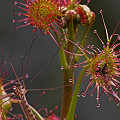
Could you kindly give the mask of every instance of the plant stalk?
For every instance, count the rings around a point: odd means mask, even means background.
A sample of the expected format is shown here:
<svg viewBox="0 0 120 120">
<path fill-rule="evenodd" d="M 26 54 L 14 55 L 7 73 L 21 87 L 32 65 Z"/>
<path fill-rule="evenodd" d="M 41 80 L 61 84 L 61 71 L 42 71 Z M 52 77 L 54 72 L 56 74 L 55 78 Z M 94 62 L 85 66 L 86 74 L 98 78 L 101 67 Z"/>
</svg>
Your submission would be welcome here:
<svg viewBox="0 0 120 120">
<path fill-rule="evenodd" d="M 64 85 L 63 90 L 62 100 L 61 113 L 61 120 L 62 120 L 66 119 L 68 112 L 70 104 L 72 99 L 73 89 L 73 82 L 69 82 L 70 79 L 72 79 L 73 81 L 74 77 L 74 68 L 72 67 L 69 68 L 69 66 L 73 66 L 72 62 L 73 56 L 73 55 L 66 53 L 66 59 L 68 67 L 67 69 L 63 70 L 63 87 Z M 75 41 L 75 35 L 76 27 L 74 25 L 73 21 L 73 17 L 72 13 L 69 13 L 69 24 L 67 33 L 67 37 L 66 41 L 67 41 L 66 46 L 66 51 L 73 53 L 74 46 L 71 42 L 67 40 L 68 39 L 72 41 Z"/>
<path fill-rule="evenodd" d="M 78 95 L 80 88 L 82 80 L 83 77 L 82 77 L 85 73 L 87 69 L 88 69 L 90 65 L 88 65 L 85 67 L 84 68 L 81 72 L 78 80 L 77 81 L 75 89 L 73 95 L 72 99 L 68 113 L 66 120 L 74 120 L 74 115 L 77 101 Z"/>
</svg>

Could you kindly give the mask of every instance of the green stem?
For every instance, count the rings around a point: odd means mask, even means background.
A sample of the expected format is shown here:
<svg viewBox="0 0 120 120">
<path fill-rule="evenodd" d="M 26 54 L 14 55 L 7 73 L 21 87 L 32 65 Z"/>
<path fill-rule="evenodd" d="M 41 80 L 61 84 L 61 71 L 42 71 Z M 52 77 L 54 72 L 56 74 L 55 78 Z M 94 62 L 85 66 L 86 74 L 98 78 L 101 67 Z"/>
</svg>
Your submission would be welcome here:
<svg viewBox="0 0 120 120">
<path fill-rule="evenodd" d="M 31 106 L 30 107 L 33 113 L 37 119 L 38 120 L 44 120 L 40 114 Z"/>
<path fill-rule="evenodd" d="M 93 15 L 91 23 L 89 24 L 84 33 L 80 42 L 80 44 L 83 48 L 85 44 L 86 37 L 88 34 L 95 20 L 95 13 L 92 13 Z M 74 62 L 77 63 L 80 58 L 80 56 L 75 56 L 74 58 Z M 80 54 L 81 52 L 81 50 L 79 49 L 77 49 L 76 54 Z"/>
<path fill-rule="evenodd" d="M 75 36 L 76 26 L 73 22 L 73 16 L 71 12 L 69 14 L 69 20 L 70 18 L 69 23 L 67 35 L 67 38 L 72 41 L 75 42 Z M 73 53 L 74 45 L 72 42 L 68 41 L 67 42 L 66 47 L 66 51 L 68 51 L 72 53 Z M 69 66 L 71 63 L 72 57 L 71 59 L 72 55 L 68 53 L 66 55 L 67 62 Z"/>
<path fill-rule="evenodd" d="M 61 120 L 64 120 L 66 117 L 68 113 L 69 108 L 72 98 L 73 88 L 73 84 L 71 83 L 70 85 L 69 79 L 74 79 L 74 71 L 73 73 L 74 70 L 73 69 L 69 69 L 69 70 L 63 72 L 63 87 L 64 85 L 62 98 L 61 115 Z"/>
<path fill-rule="evenodd" d="M 74 120 L 74 115 L 77 101 L 78 96 L 77 96 L 79 92 L 82 80 L 83 76 L 88 68 L 91 66 L 89 65 L 88 65 L 85 67 L 84 68 L 81 72 L 78 80 L 77 81 L 75 89 L 73 95 L 72 99 L 69 110 L 67 116 L 66 120 Z"/>
<path fill-rule="evenodd" d="M 70 79 L 74 79 L 74 68 L 69 68 L 66 70 L 67 69 L 63 70 L 63 87 L 64 85 L 62 99 L 61 114 L 61 120 L 64 120 L 66 117 L 68 113 L 69 107 L 72 99 L 73 87 L 73 82 L 71 85 L 69 81 Z M 68 18 L 70 18 L 69 23 L 67 35 L 67 38 L 72 41 L 75 41 L 75 31 L 76 29 L 73 22 L 73 17 L 71 13 L 69 13 L 70 17 Z M 66 46 L 66 51 L 74 53 L 73 52 L 73 50 L 74 46 L 71 42 L 67 41 Z M 73 58 L 72 55 L 73 57 L 73 55 L 66 53 L 66 56 L 67 64 L 71 66 L 74 64 L 71 64 L 71 62 Z"/>
<path fill-rule="evenodd" d="M 64 50 L 61 49 L 59 50 L 59 54 L 60 54 L 60 61 L 61 61 L 61 66 L 65 67 L 66 70 L 68 68 L 68 64 L 67 64 L 66 56 Z M 64 35 L 64 32 L 62 28 L 59 28 L 62 36 L 61 37 L 62 39 L 66 39 L 66 36 Z M 61 45 L 61 47 L 63 47 L 63 49 L 64 49 L 64 44 Z M 57 38 L 59 37 L 58 34 L 57 34 L 58 37 Z M 60 39 L 60 38 L 59 38 Z M 59 40 L 60 41 L 60 40 Z"/>
<path fill-rule="evenodd" d="M 66 69 L 68 66 L 66 59 L 65 53 L 64 50 L 60 49 L 59 50 L 60 58 L 61 62 L 61 66 L 64 66 Z M 60 39 L 59 35 L 55 32 L 54 33 L 57 40 L 57 43 L 60 44 Z M 63 34 L 63 30 L 61 28 L 60 31 L 62 35 L 62 40 L 64 36 Z M 62 47 L 62 46 L 61 45 L 61 47 Z"/>
</svg>

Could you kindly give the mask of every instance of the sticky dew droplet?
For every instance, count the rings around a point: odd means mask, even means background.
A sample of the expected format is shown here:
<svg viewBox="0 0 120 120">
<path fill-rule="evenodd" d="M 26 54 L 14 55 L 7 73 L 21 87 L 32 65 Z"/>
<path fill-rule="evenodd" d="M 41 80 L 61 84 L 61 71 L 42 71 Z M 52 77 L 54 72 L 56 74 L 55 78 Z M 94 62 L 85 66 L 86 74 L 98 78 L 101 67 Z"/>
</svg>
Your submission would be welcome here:
<svg viewBox="0 0 120 120">
<path fill-rule="evenodd" d="M 80 96 L 85 97 L 86 97 L 86 94 L 84 93 Z"/>
<path fill-rule="evenodd" d="M 33 27 L 36 28 L 38 26 L 34 25 Z"/>
<path fill-rule="evenodd" d="M 94 33 L 97 33 L 97 30 L 94 30 Z"/>
<path fill-rule="evenodd" d="M 97 64 L 100 65 L 102 64 L 101 60 L 100 63 Z"/>
<path fill-rule="evenodd" d="M 109 43 L 106 43 L 106 45 L 109 45 Z"/>
<path fill-rule="evenodd" d="M 94 45 L 91 45 L 91 48 L 94 48 Z"/>
<path fill-rule="evenodd" d="M 61 66 L 61 70 L 65 69 L 64 68 L 64 66 Z"/>
<path fill-rule="evenodd" d="M 78 92 L 77 97 L 80 97 L 80 93 L 79 94 Z"/>
<path fill-rule="evenodd" d="M 76 42 L 76 45 L 79 45 L 79 42 Z"/>
<path fill-rule="evenodd" d="M 90 45 L 88 45 L 87 48 L 90 48 Z"/>
<path fill-rule="evenodd" d="M 60 42 L 60 47 L 62 44 L 62 42 Z"/>
<path fill-rule="evenodd" d="M 19 12 L 18 15 L 21 16 L 23 14 Z"/>
<path fill-rule="evenodd" d="M 98 96 L 96 99 L 99 100 Z"/>
<path fill-rule="evenodd" d="M 17 1 L 15 1 L 14 5 L 17 5 Z"/>
<path fill-rule="evenodd" d="M 97 108 L 101 107 L 100 106 L 100 104 L 97 104 Z"/>
<path fill-rule="evenodd" d="M 72 83 L 73 81 L 73 79 L 69 79 L 69 83 Z"/>
<path fill-rule="evenodd" d="M 79 64 L 75 64 L 74 67 L 77 67 L 78 65 Z"/>
<path fill-rule="evenodd" d="M 102 54 L 105 54 L 105 52 L 106 51 L 102 50 Z"/>
<path fill-rule="evenodd" d="M 11 21 L 14 23 L 15 23 L 15 20 Z"/>
<path fill-rule="evenodd" d="M 119 87 L 119 85 L 116 85 L 116 89 L 120 88 Z"/>
<path fill-rule="evenodd" d="M 88 71 L 90 70 L 86 70 L 86 73 L 90 72 Z"/>
<path fill-rule="evenodd" d="M 16 86 L 13 86 L 14 91 L 16 88 Z"/>
<path fill-rule="evenodd" d="M 109 97 L 109 100 L 111 100 L 111 97 Z"/>
<path fill-rule="evenodd" d="M 115 105 L 120 106 L 120 104 L 118 103 Z"/>
<path fill-rule="evenodd" d="M 119 87 L 116 87 L 117 90 Z"/>
<path fill-rule="evenodd" d="M 103 49 L 105 49 L 105 46 L 103 46 Z"/>
<path fill-rule="evenodd" d="M 27 24 L 27 21 L 24 21 L 25 24 Z"/>
<path fill-rule="evenodd" d="M 101 15 L 103 11 L 101 9 L 100 11 L 99 11 Z"/>
</svg>

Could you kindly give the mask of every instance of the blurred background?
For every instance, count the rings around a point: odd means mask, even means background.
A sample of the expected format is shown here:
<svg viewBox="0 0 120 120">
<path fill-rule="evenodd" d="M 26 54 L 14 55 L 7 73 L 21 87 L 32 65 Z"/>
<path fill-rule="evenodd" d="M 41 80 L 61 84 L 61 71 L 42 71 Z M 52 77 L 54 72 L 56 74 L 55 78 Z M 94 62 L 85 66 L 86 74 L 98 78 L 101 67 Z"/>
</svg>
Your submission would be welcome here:
<svg viewBox="0 0 120 120">
<path fill-rule="evenodd" d="M 58 48 L 58 47 L 54 42 L 49 35 L 47 35 L 43 36 L 40 31 L 37 31 L 37 37 L 35 42 L 33 45 L 28 65 L 27 70 L 27 74 L 29 74 L 29 78 L 25 81 L 27 86 L 27 84 L 40 70 L 40 73 L 32 82 L 28 87 L 28 89 L 47 88 L 55 88 L 61 86 L 62 86 L 62 72 L 60 68 L 60 64 L 59 53 L 54 57 L 44 69 L 42 69 L 43 67 L 52 56 L 57 52 Z M 96 29 L 98 33 L 103 41 L 106 41 L 105 29 L 104 28 L 101 16 L 99 12 L 99 10 L 103 10 L 103 13 L 106 24 L 109 34 L 110 35 L 112 34 L 117 24 L 120 19 L 120 0 L 91 0 L 90 4 L 89 5 L 90 9 L 96 14 L 96 19 L 94 24 L 88 36 L 87 40 L 87 44 L 93 45 L 93 42 L 95 46 L 101 47 L 101 45 L 98 39 L 94 33 L 92 32 Z M 77 117 L 76 120 L 114 120 L 119 120 L 120 118 L 120 107 L 117 107 L 117 106 L 113 99 L 109 101 L 106 95 L 102 95 L 100 99 L 100 104 L 101 104 L 100 108 L 95 107 L 97 106 L 96 97 L 96 92 L 92 97 L 88 94 L 85 98 L 79 97 L 76 109 L 76 113 Z M 8 61 L 8 65 L 6 65 L 6 68 L 11 69 L 9 63 L 12 45 L 13 45 L 12 41 L 14 36 L 13 31 L 14 33 L 14 25 L 12 21 L 13 21 L 15 12 L 21 11 L 22 10 L 18 9 L 13 10 L 13 5 L 15 1 L 13 0 L 0 0 L 0 49 L 4 49 L 4 52 L 5 56 L 4 60 Z M 12 60 L 13 65 L 18 76 L 20 77 L 22 72 L 21 61 L 23 57 L 28 49 L 33 39 L 32 27 L 31 26 L 27 26 L 16 30 L 14 47 L 13 51 Z M 59 90 L 47 91 L 46 91 L 44 95 L 40 96 L 37 103 L 36 104 L 36 109 L 38 110 L 43 108 L 47 108 L 49 110 L 53 110 L 55 106 L 58 106 L 58 108 L 55 112 L 56 116 L 60 116 L 61 101 L 62 93 L 62 89 L 57 89 Z M 29 103 L 33 105 L 37 96 L 43 91 L 28 91 L 26 95 Z M 11 112 L 15 114 L 16 112 L 19 113 L 23 114 L 21 110 L 19 112 L 18 110 L 19 106 L 15 104 L 15 108 L 13 105 L 13 109 Z M 83 81 L 82 85 L 80 92 L 81 91 L 85 89 L 88 83 Z M 78 68 L 75 71 L 75 77 L 78 77 L 79 74 L 81 70 L 82 69 Z M 15 79 L 15 75 L 13 74 L 6 77 L 8 78 L 6 79 Z M 82 0 L 80 4 L 86 4 L 88 0 Z M 82 35 L 84 28 L 80 26 L 80 32 Z M 119 26 L 116 33 L 120 33 L 120 26 Z M 45 110 L 40 113 L 45 116 Z M 24 1 L 20 0 L 18 1 L 22 2 Z M 26 59 L 25 57 L 24 61 L 25 63 Z M 93 89 L 94 88 L 89 89 L 92 91 Z M 21 15 L 19 18 L 22 19 Z M 1 58 L 2 54 L 0 57 Z"/>
</svg>

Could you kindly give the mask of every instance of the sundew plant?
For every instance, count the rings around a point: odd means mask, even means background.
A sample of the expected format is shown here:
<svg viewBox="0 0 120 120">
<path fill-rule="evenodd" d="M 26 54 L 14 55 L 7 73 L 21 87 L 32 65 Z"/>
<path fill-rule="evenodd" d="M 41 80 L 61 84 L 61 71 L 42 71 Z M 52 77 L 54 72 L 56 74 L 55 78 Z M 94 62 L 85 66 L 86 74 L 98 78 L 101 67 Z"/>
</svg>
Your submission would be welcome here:
<svg viewBox="0 0 120 120">
<path fill-rule="evenodd" d="M 120 2 L 117 0 L 113 1 L 77 0 L 13 0 L 5 3 L 5 1 L 1 0 L 1 6 L 3 13 L 1 13 L 1 26 L 0 37 L 1 41 L 0 62 L 0 120 L 26 120 L 83 120 L 81 119 L 88 120 L 119 120 L 120 116 L 120 91 L 119 93 L 120 85 L 120 25 L 119 6 Z"/>
</svg>

